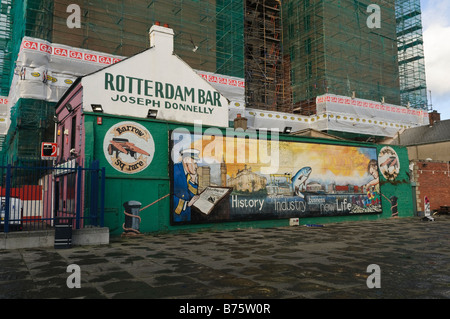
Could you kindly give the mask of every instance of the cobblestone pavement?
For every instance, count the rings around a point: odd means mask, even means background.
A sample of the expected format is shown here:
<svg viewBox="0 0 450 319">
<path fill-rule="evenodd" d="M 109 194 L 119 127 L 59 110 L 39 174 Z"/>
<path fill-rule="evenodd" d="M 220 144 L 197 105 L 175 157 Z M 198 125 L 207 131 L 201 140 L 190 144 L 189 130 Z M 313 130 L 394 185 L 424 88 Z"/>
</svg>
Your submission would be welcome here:
<svg viewBox="0 0 450 319">
<path fill-rule="evenodd" d="M 318 227 L 299 226 L 261 229 L 243 229 L 227 231 L 206 231 L 171 234 L 145 235 L 132 238 L 112 238 L 110 244 L 95 246 L 77 246 L 67 249 L 42 248 L 38 249 L 0 250 L 0 299 L 39 298 L 65 298 L 200 299 L 289 299 L 293 298 L 324 299 L 373 299 L 422 298 L 450 299 L 450 216 L 441 215 L 433 222 L 424 222 L 419 217 L 328 224 Z M 66 268 L 73 263 L 79 266 L 81 288 L 68 288 L 67 279 L 73 274 Z M 377 283 L 375 273 L 366 269 L 372 264 L 378 265 L 380 270 L 379 282 L 380 288 L 369 289 L 367 283 Z"/>
</svg>

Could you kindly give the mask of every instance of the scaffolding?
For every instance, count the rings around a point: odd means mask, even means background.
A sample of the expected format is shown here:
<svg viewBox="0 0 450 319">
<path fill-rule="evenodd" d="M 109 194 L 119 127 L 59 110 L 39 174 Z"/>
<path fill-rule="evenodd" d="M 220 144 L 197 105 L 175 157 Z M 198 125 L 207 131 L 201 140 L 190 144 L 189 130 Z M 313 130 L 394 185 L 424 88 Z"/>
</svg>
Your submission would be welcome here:
<svg viewBox="0 0 450 319">
<path fill-rule="evenodd" d="M 316 113 L 316 97 L 327 93 L 408 106 L 415 108 L 427 108 L 420 5 L 420 0 L 183 0 L 81 0 L 76 2 L 80 8 L 81 28 L 68 28 L 67 21 L 70 14 L 67 9 L 73 0 L 0 0 L 0 75 L 1 94 L 6 96 L 13 78 L 15 65 L 22 39 L 26 36 L 45 40 L 52 43 L 128 57 L 147 49 L 149 45 L 148 30 L 154 23 L 167 24 L 175 31 L 175 53 L 194 69 L 245 79 L 245 98 L 247 107 L 266 110 L 311 115 Z M 19 109 L 30 106 L 47 109 L 47 105 L 26 101 L 15 106 L 10 132 L 15 132 L 20 117 L 29 112 Z M 369 29 L 367 19 L 371 13 L 366 10 L 371 3 L 381 6 L 381 28 Z M 33 125 L 38 128 L 43 122 L 38 118 Z"/>
<path fill-rule="evenodd" d="M 9 80 L 11 71 L 12 45 L 12 35 L 11 12 L 11 0 L 1 0 L 0 3 L 0 96 L 7 96 L 9 91 Z"/>
<path fill-rule="evenodd" d="M 428 108 L 425 67 L 423 43 L 420 0 L 396 0 L 396 7 L 397 34 L 398 44 L 398 54 L 400 77 L 401 101 L 402 105 L 408 105 L 413 108 L 426 110 Z"/>
<path fill-rule="evenodd" d="M 54 137 L 54 124 L 53 120 L 55 103 L 40 100 L 30 99 L 21 99 L 11 108 L 11 123 L 10 128 L 6 137 L 5 143 L 8 147 L 7 151 L 12 157 L 10 158 L 14 163 L 17 158 L 35 158 L 39 156 L 40 152 L 41 142 L 46 141 L 53 141 Z"/>
<path fill-rule="evenodd" d="M 247 0 L 245 3 L 245 30 L 244 34 L 245 50 L 245 60 L 246 104 L 248 107 L 273 111 L 292 112 L 291 104 L 285 97 L 285 81 L 283 64 L 282 43 L 283 39 L 282 18 L 282 9 L 281 2 L 276 0 Z"/>
<path fill-rule="evenodd" d="M 395 8 L 393 1 L 381 0 L 363 0 L 359 1 L 349 0 L 289 0 L 283 2 L 284 8 L 284 46 L 291 66 L 289 76 L 292 88 L 292 99 L 294 106 L 294 112 L 306 115 L 315 114 L 315 97 L 327 93 L 361 98 L 395 104 L 400 104 L 399 74 L 397 56 Z M 382 27 L 378 29 L 372 29 L 368 27 L 367 20 L 370 14 L 367 9 L 370 4 L 380 5 L 381 11 L 381 21 Z"/>
<path fill-rule="evenodd" d="M 67 21 L 71 13 L 67 8 L 74 2 L 70 0 L 30 0 L 25 2 L 17 0 L 2 0 L 0 20 L 0 39 L 3 39 L 3 29 L 8 28 L 8 40 L 13 43 L 11 56 L 17 56 L 22 38 L 26 36 L 42 39 L 54 43 L 128 57 L 149 48 L 149 28 L 156 23 L 167 24 L 175 31 L 175 52 L 194 69 L 238 77 L 244 77 L 243 28 L 243 0 L 135 0 L 131 1 L 119 0 L 84 0 L 76 2 L 80 9 L 81 16 L 81 28 L 68 28 Z M 5 61 L 11 74 L 10 66 L 16 61 Z M 2 50 L 4 41 L 0 42 Z M 8 76 L 9 82 L 12 76 Z"/>
<path fill-rule="evenodd" d="M 211 0 L 198 1 L 192 0 L 155 0 L 140 1 L 86 0 L 77 2 L 81 8 L 82 28 L 68 31 L 66 24 L 67 15 L 66 8 L 74 1 L 68 0 L 55 0 L 54 5 L 52 42 L 123 56 L 131 56 L 148 48 L 148 30 L 155 23 L 167 24 L 175 31 L 175 52 L 194 69 L 234 76 L 243 76 L 243 43 L 242 0 L 223 0 L 219 1 Z"/>
<path fill-rule="evenodd" d="M 80 7 L 81 28 L 69 28 L 67 21 L 72 12 L 67 8 L 75 2 L 69 0 L 2 0 L 2 15 L 5 10 L 4 2 L 9 5 L 5 16 L 10 19 L 11 23 L 0 22 L 1 31 L 6 26 L 11 29 L 7 35 L 10 57 L 18 57 L 22 40 L 25 36 L 44 40 L 51 43 L 100 52 L 117 56 L 128 57 L 143 51 L 149 48 L 149 29 L 153 24 L 167 25 L 175 31 L 174 42 L 175 53 L 194 69 L 236 77 L 244 78 L 243 0 L 105 0 L 82 0 L 75 3 Z M 32 116 L 30 108 L 37 108 L 36 112 L 42 111 L 47 115 L 46 124 L 53 116 L 46 113 L 48 103 L 32 103 L 19 101 L 13 108 L 8 142 L 12 145 L 16 144 L 13 138 L 17 129 L 30 130 L 37 129 L 43 122 L 39 120 L 26 126 L 19 124 L 28 121 L 25 117 Z M 4 59 L 0 55 L 0 69 L 6 76 L 2 78 L 2 88 L 9 89 L 13 80 L 16 61 Z M 23 138 L 20 143 L 30 144 Z M 5 41 L 0 40 L 3 47 Z M 54 127 L 48 127 L 51 132 Z M 0 39 L 4 35 L 0 32 Z M 29 152 L 23 149 L 24 154 Z"/>
</svg>

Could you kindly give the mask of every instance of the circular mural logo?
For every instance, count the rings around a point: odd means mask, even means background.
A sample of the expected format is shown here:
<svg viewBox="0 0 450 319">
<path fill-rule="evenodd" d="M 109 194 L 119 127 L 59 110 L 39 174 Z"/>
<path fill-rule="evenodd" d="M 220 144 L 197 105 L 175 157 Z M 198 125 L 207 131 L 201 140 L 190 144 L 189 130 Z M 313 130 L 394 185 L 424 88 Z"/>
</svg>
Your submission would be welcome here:
<svg viewBox="0 0 450 319">
<path fill-rule="evenodd" d="M 395 150 L 388 146 L 381 148 L 378 156 L 378 160 L 379 168 L 382 174 L 387 180 L 392 181 L 398 176 L 400 168 L 399 158 Z"/>
<path fill-rule="evenodd" d="M 145 169 L 151 162 L 154 156 L 155 146 L 152 136 L 148 130 L 140 124 L 133 122 L 120 122 L 110 128 L 106 134 L 104 139 L 103 148 L 105 156 L 109 163 L 117 170 L 123 173 L 132 174 L 137 173 Z"/>
</svg>

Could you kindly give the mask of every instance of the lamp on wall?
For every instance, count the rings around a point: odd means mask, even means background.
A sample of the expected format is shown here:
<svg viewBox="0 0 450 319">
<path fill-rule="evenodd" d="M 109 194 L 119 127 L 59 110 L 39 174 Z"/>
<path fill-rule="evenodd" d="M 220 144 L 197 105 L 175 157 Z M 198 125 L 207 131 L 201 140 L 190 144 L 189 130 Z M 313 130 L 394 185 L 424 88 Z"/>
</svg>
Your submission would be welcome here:
<svg viewBox="0 0 450 319">
<path fill-rule="evenodd" d="M 103 111 L 102 105 L 98 104 L 91 104 L 91 109 L 92 107 L 93 112 L 102 113 Z"/>
<path fill-rule="evenodd" d="M 73 108 L 71 104 L 70 103 L 66 103 L 65 106 L 65 107 L 69 113 L 73 111 Z"/>
<path fill-rule="evenodd" d="M 149 109 L 147 116 L 147 118 L 149 118 L 156 119 L 158 111 L 157 110 Z"/>
<path fill-rule="evenodd" d="M 285 127 L 283 133 L 287 134 L 291 133 L 292 129 L 292 127 Z"/>
</svg>

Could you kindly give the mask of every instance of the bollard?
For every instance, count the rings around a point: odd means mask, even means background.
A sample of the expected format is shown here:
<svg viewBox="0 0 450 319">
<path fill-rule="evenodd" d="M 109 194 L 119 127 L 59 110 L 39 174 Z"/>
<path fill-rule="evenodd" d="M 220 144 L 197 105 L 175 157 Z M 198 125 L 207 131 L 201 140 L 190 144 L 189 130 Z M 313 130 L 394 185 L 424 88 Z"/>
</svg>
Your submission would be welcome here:
<svg viewBox="0 0 450 319">
<path fill-rule="evenodd" d="M 434 221 L 434 219 L 431 215 L 430 204 L 430 202 L 427 196 L 425 196 L 424 199 L 424 218 L 421 219 L 424 221 Z"/>
<path fill-rule="evenodd" d="M 132 233 L 139 234 L 140 232 L 139 230 L 141 218 L 140 218 L 139 214 L 141 206 L 141 203 L 137 201 L 128 201 L 123 204 L 123 205 L 125 209 L 125 221 L 123 225 L 123 228 L 126 233 Z"/>
</svg>

